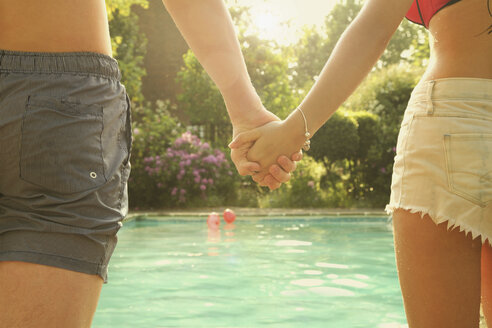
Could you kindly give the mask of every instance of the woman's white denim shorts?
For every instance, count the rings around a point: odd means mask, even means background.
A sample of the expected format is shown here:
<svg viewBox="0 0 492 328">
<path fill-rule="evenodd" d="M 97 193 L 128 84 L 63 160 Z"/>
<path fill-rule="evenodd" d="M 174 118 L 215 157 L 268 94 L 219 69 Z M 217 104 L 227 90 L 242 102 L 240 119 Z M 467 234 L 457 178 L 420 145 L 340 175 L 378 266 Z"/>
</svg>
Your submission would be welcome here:
<svg viewBox="0 0 492 328">
<path fill-rule="evenodd" d="M 492 79 L 460 78 L 447 78 L 419 83 L 413 91 L 402 121 L 397 143 L 395 160 L 393 170 L 390 201 L 385 210 L 389 215 L 397 208 L 409 210 L 413 213 L 428 214 L 436 224 L 447 222 L 449 229 L 454 227 L 471 234 L 473 238 L 481 236 L 482 244 L 487 239 L 492 243 Z"/>
<path fill-rule="evenodd" d="M 36 53 L 5 51 L 0 50 L 0 261 L 19 261 L 36 263 L 100 276 L 106 281 L 108 263 L 117 242 L 116 234 L 127 211 L 127 182 L 130 171 L 131 124 L 129 100 L 124 87 L 120 82 L 121 75 L 116 60 L 108 56 L 94 53 Z"/>
</svg>

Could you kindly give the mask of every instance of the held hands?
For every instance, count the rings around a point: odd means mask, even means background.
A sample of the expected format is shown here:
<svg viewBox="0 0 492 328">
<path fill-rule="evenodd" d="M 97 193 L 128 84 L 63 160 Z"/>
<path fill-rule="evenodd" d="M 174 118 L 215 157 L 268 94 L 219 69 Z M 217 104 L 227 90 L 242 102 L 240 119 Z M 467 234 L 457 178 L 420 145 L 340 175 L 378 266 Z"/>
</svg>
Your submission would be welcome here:
<svg viewBox="0 0 492 328">
<path fill-rule="evenodd" d="M 280 177 L 284 183 L 290 179 L 290 172 L 295 169 L 295 163 L 289 161 L 283 154 L 292 154 L 292 160 L 298 160 L 302 157 L 299 150 L 303 145 L 306 140 L 304 136 L 302 124 L 298 117 L 292 115 L 285 121 L 274 120 L 258 128 L 251 130 L 238 133 L 229 146 L 234 151 L 241 151 L 242 155 L 247 156 L 248 161 L 260 163 L 255 167 L 258 172 L 253 175 L 253 180 L 257 182 L 261 185 L 274 185 L 273 177 Z M 277 162 L 280 166 L 275 165 Z M 276 184 L 276 187 L 281 186 Z"/>
<path fill-rule="evenodd" d="M 231 157 L 240 175 L 252 175 L 254 181 L 263 186 L 267 186 L 272 190 L 277 189 L 281 184 L 290 180 L 290 172 L 294 171 L 296 167 L 295 161 L 302 160 L 302 153 L 299 151 L 300 147 L 290 152 L 281 153 L 274 159 L 268 161 L 269 167 L 262 165 L 267 162 L 263 159 L 259 165 L 254 159 L 259 158 L 261 155 L 250 157 L 249 151 L 254 145 L 257 138 L 247 136 L 255 136 L 257 127 L 264 127 L 270 123 L 280 123 L 280 118 L 263 108 L 259 111 L 255 111 L 254 115 L 250 115 L 249 119 L 244 117 L 240 122 L 233 122 L 233 134 L 234 140 L 231 144 Z M 290 158 L 282 154 L 292 154 Z M 262 167 L 267 168 L 262 170 Z M 259 147 L 254 148 L 259 149 Z"/>
</svg>

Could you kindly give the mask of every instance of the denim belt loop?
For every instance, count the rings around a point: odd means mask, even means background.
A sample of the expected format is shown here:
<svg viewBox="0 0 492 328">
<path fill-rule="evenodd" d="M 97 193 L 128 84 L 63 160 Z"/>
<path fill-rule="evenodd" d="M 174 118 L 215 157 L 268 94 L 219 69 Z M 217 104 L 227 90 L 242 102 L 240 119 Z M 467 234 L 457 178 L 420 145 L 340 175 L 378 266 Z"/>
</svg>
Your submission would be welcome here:
<svg viewBox="0 0 492 328">
<path fill-rule="evenodd" d="M 432 95 L 435 82 L 436 81 L 433 80 L 429 81 L 427 91 L 427 114 L 429 115 L 433 115 L 434 111 L 434 108 L 432 100 Z"/>
</svg>

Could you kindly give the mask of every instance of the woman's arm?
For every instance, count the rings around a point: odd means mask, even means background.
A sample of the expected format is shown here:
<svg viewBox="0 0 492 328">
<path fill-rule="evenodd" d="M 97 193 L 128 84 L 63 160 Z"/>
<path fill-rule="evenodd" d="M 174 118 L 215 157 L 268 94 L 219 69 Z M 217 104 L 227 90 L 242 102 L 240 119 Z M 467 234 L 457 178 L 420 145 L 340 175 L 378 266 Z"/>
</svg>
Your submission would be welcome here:
<svg viewBox="0 0 492 328">
<path fill-rule="evenodd" d="M 335 111 L 353 92 L 370 71 L 384 51 L 389 41 L 401 22 L 414 0 L 368 0 L 356 18 L 343 33 L 321 73 L 318 79 L 300 106 L 305 113 L 311 134 L 315 133 L 328 119 Z"/>
<path fill-rule="evenodd" d="M 230 15 L 222 0 L 163 0 L 163 2 L 183 36 L 206 71 L 218 87 L 224 99 L 233 127 L 234 135 L 279 119 L 273 114 L 265 110 L 251 82 L 233 25 Z M 246 159 L 246 154 L 249 147 L 242 147 L 232 151 L 231 156 L 239 173 L 244 176 L 260 169 L 258 163 L 250 162 Z M 284 182 L 290 178 L 286 173 L 281 171 L 273 175 L 279 180 L 269 186 L 273 189 L 279 186 L 278 182 Z M 284 160 L 287 165 L 280 165 L 285 169 L 292 169 L 296 166 Z"/>
<path fill-rule="evenodd" d="M 356 18 L 349 26 L 342 35 L 314 85 L 300 106 L 305 114 L 309 132 L 312 136 L 329 118 L 356 88 L 369 72 L 383 52 L 392 36 L 408 10 L 413 0 L 368 0 Z M 250 143 L 256 141 L 248 154 L 249 159 L 260 163 L 263 168 L 267 168 L 280 153 L 290 153 L 301 146 L 304 141 L 305 127 L 303 117 L 297 109 L 282 123 L 275 122 L 235 140 L 231 145 L 231 149 L 242 144 L 241 139 L 246 140 Z M 254 177 L 256 181 L 261 181 L 265 175 L 265 169 L 261 174 Z"/>
</svg>

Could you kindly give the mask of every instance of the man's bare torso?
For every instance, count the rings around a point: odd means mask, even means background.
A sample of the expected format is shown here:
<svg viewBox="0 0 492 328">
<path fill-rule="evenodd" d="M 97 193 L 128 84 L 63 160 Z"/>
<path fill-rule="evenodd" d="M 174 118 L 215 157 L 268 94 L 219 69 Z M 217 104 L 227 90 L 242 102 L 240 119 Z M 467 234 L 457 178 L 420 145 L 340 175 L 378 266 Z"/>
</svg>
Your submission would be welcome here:
<svg viewBox="0 0 492 328">
<path fill-rule="evenodd" d="M 109 34 L 107 14 L 104 0 L 46 0 L 42 1 L 34 0 L 0 0 L 0 49 L 7 50 L 43 52 L 58 52 L 89 51 L 111 55 L 111 44 Z"/>
</svg>

